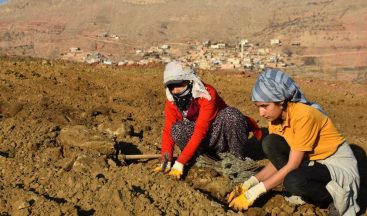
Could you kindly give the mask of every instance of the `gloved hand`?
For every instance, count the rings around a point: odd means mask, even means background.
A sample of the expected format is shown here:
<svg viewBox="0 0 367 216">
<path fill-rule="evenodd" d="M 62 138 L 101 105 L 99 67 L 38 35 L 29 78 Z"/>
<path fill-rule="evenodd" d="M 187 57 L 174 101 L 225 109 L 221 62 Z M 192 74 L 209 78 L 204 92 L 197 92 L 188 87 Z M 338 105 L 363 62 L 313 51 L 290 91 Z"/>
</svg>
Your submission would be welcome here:
<svg viewBox="0 0 367 216">
<path fill-rule="evenodd" d="M 161 161 L 160 159 L 161 163 L 160 166 L 156 167 L 154 170 L 154 172 L 159 172 L 168 173 L 170 171 L 171 167 L 171 162 L 169 160 L 169 153 L 167 152 L 163 153 L 162 152 Z M 163 170 L 164 168 L 164 172 Z"/>
<path fill-rule="evenodd" d="M 244 210 L 246 210 L 253 204 L 254 200 L 249 200 L 243 192 L 242 194 L 241 194 L 235 198 L 230 202 L 229 207 L 234 209 L 235 210 L 239 211 Z"/>
<path fill-rule="evenodd" d="M 157 172 L 162 172 L 163 166 L 163 164 L 161 164 L 159 165 L 153 169 L 153 171 L 159 173 Z M 167 162 L 167 163 L 164 173 L 168 173 L 170 171 L 171 167 L 171 162 Z"/>
<path fill-rule="evenodd" d="M 236 197 L 237 197 L 247 191 L 248 189 L 244 187 L 241 185 L 237 185 L 233 191 L 228 195 L 227 196 L 227 202 L 229 203 Z"/>
<path fill-rule="evenodd" d="M 227 196 L 227 201 L 228 203 L 232 201 L 233 199 L 234 198 L 238 196 L 243 193 L 244 193 L 249 189 L 260 182 L 258 180 L 255 176 L 252 176 L 248 179 L 241 185 L 236 186 L 234 190 Z"/>
<path fill-rule="evenodd" d="M 243 210 L 247 210 L 254 202 L 258 197 L 264 193 L 266 193 L 266 189 L 263 183 L 261 182 L 256 185 L 252 187 L 247 191 L 242 193 L 231 201 L 229 205 L 229 207 L 239 211 Z"/>
<path fill-rule="evenodd" d="M 172 168 L 168 174 L 169 175 L 174 177 L 178 179 L 180 179 L 183 173 L 183 169 L 184 165 L 181 163 L 177 161 L 176 160 Z"/>
</svg>

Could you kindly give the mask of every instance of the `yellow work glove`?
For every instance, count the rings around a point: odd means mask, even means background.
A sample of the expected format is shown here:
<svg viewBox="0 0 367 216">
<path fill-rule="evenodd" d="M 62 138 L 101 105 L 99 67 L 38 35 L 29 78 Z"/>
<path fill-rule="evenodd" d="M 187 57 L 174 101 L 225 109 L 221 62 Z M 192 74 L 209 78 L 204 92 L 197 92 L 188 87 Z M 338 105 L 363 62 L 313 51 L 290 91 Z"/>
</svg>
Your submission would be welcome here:
<svg viewBox="0 0 367 216">
<path fill-rule="evenodd" d="M 159 165 L 153 169 L 153 171 L 159 173 L 157 172 L 162 172 L 163 166 L 163 164 L 161 164 Z M 171 162 L 167 162 L 167 163 L 164 173 L 168 173 L 170 171 L 171 167 Z"/>
<path fill-rule="evenodd" d="M 243 192 L 242 194 L 241 194 L 235 198 L 230 202 L 229 207 L 234 209 L 235 210 L 239 211 L 244 210 L 246 210 L 253 204 L 254 200 L 249 200 Z"/>
<path fill-rule="evenodd" d="M 239 211 L 243 210 L 247 210 L 254 202 L 258 197 L 264 193 L 266 193 L 266 189 L 263 183 L 261 182 L 256 185 L 252 187 L 247 191 L 246 192 L 242 192 L 240 195 L 236 197 L 230 202 L 229 207 L 234 209 L 235 210 Z"/>
<path fill-rule="evenodd" d="M 249 189 L 255 185 L 259 183 L 259 180 L 254 176 L 252 176 L 248 179 L 241 185 L 236 186 L 234 190 L 227 196 L 227 201 L 228 203 L 232 201 L 233 198 L 238 196 L 242 193 L 244 193 Z"/>
<path fill-rule="evenodd" d="M 180 179 L 183 174 L 183 169 L 184 165 L 181 163 L 177 161 L 176 160 L 173 166 L 168 174 L 169 175 L 175 177 L 176 179 Z"/>
<path fill-rule="evenodd" d="M 248 190 L 248 189 L 244 187 L 241 185 L 237 185 L 233 191 L 228 195 L 227 196 L 227 202 L 229 203 L 236 197 L 242 194 Z"/>
</svg>

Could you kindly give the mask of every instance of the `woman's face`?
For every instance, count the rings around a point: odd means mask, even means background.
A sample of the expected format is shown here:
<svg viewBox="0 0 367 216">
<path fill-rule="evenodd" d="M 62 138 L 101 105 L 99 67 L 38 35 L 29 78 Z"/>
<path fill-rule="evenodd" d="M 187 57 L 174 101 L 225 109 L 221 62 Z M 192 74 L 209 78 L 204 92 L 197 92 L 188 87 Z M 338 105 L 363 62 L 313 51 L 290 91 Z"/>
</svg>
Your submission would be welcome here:
<svg viewBox="0 0 367 216">
<path fill-rule="evenodd" d="M 171 93 L 176 95 L 182 93 L 185 89 L 186 91 L 186 88 L 188 84 L 188 83 L 189 82 L 185 81 L 181 83 L 168 85 L 168 87 Z"/>
<path fill-rule="evenodd" d="M 255 102 L 255 105 L 258 107 L 260 116 L 265 118 L 269 121 L 273 121 L 278 119 L 282 117 L 283 108 L 281 103 L 267 102 Z"/>
</svg>

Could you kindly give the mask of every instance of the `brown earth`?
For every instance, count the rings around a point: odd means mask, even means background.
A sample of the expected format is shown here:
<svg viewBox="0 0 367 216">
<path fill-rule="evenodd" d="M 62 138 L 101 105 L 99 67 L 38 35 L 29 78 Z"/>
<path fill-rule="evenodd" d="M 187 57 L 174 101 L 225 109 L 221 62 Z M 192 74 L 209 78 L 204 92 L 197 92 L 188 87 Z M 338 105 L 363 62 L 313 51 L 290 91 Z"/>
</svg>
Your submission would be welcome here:
<svg viewBox="0 0 367 216">
<path fill-rule="evenodd" d="M 162 174 L 151 172 L 159 160 L 143 160 L 129 161 L 115 160 L 114 147 L 120 149 L 125 154 L 159 153 L 161 132 L 163 122 L 164 92 L 162 84 L 162 65 L 152 65 L 145 67 L 127 67 L 121 68 L 28 58 L 10 57 L 0 57 L 0 215 L 195 215 L 240 215 L 227 207 L 224 198 L 231 188 L 231 182 L 215 171 L 194 166 L 180 182 Z M 367 91 L 366 85 L 306 78 L 295 72 L 293 75 L 309 99 L 319 102 L 352 145 L 360 163 L 362 182 L 360 201 L 363 215 L 366 215 L 367 175 L 366 171 L 367 129 L 366 123 L 367 115 L 365 111 Z M 257 74 L 244 72 L 201 71 L 200 76 L 207 82 L 215 86 L 228 104 L 257 119 L 261 126 L 266 126 L 266 122 L 258 116 L 256 108 L 249 100 L 251 87 L 254 83 Z M 295 206 L 286 202 L 281 187 L 260 198 L 244 215 L 327 215 L 327 210 L 308 204 L 301 206 Z"/>
</svg>

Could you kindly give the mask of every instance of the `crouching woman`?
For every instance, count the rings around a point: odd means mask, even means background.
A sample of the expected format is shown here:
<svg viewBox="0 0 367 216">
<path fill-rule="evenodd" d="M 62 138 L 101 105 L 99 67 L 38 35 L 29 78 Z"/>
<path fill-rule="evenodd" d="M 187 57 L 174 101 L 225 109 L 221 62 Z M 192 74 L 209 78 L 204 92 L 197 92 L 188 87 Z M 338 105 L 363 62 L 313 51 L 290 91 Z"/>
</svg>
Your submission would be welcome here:
<svg viewBox="0 0 367 216">
<path fill-rule="evenodd" d="M 285 73 L 274 69 L 268 69 L 259 76 L 252 90 L 252 100 L 258 108 L 260 116 L 268 119 L 269 135 L 262 140 L 263 150 L 270 162 L 259 172 L 244 182 L 242 186 L 236 188 L 229 196 L 230 207 L 238 210 L 247 209 L 261 195 L 282 183 L 287 193 L 293 198 L 298 197 L 300 201 L 304 200 L 318 205 L 334 205 L 339 215 L 355 215 L 360 210 L 356 201 L 360 182 L 356 159 L 347 141 L 338 131 L 330 119 L 317 104 L 307 101 L 297 84 Z"/>
<path fill-rule="evenodd" d="M 242 114 L 238 109 L 228 106 L 212 86 L 201 81 L 192 68 L 178 61 L 174 61 L 167 64 L 164 71 L 164 83 L 166 92 L 165 113 L 165 119 L 162 137 L 162 148 L 161 150 L 162 158 L 166 157 L 165 163 L 163 163 L 153 170 L 158 171 L 167 171 L 169 175 L 180 179 L 183 174 L 184 166 L 194 159 L 196 155 L 203 154 L 210 155 L 215 157 L 222 152 L 228 152 L 240 159 L 245 159 L 247 152 L 248 137 L 250 131 L 254 133 L 255 137 L 261 138 L 261 131 L 254 120 L 249 117 Z M 171 169 L 170 164 L 173 159 L 173 152 L 175 143 L 182 150 Z"/>
</svg>

